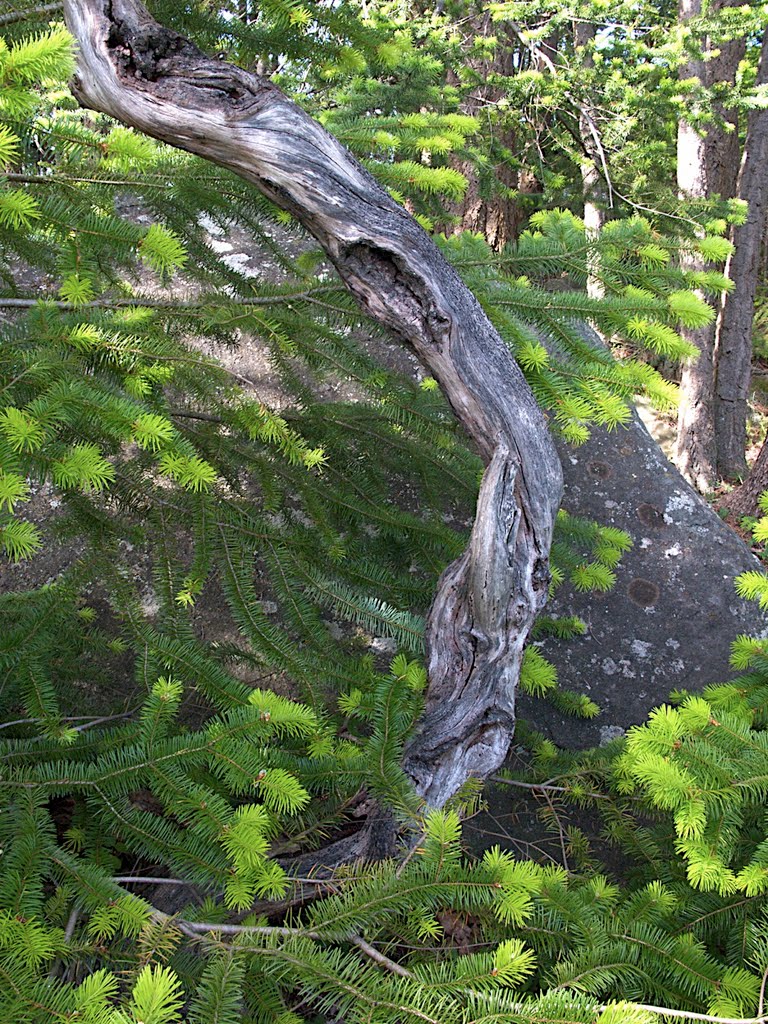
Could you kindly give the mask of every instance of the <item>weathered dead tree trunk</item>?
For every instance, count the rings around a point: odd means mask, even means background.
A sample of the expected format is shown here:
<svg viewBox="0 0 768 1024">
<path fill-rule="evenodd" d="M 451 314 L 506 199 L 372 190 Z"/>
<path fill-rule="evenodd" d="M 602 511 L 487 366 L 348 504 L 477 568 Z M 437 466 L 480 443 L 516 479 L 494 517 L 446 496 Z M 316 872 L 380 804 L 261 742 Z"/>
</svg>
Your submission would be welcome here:
<svg viewBox="0 0 768 1024">
<path fill-rule="evenodd" d="M 508 749 L 515 721 L 515 692 L 524 643 L 537 612 L 545 602 L 549 583 L 548 554 L 562 487 L 561 468 L 543 416 L 516 363 L 475 300 L 423 230 L 330 135 L 267 80 L 204 55 L 190 42 L 157 24 L 137 0 L 65 0 L 66 21 L 79 43 L 79 70 L 73 86 L 80 101 L 157 138 L 235 171 L 296 217 L 322 245 L 344 282 L 369 314 L 410 345 L 438 381 L 451 406 L 488 465 L 481 487 L 474 527 L 467 552 L 444 571 L 428 618 L 426 639 L 429 680 L 426 711 L 406 754 L 405 765 L 424 799 L 439 806 L 471 775 L 486 775 L 501 763 Z"/>
<path fill-rule="evenodd" d="M 737 195 L 749 204 L 746 223 L 734 228 L 732 234 L 734 250 L 726 265 L 726 273 L 733 282 L 733 290 L 724 296 L 717 327 L 717 376 L 715 418 L 718 470 L 725 479 L 734 480 L 744 475 L 746 468 L 745 452 L 748 403 L 751 376 L 752 332 L 763 232 L 768 205 L 768 109 L 758 108 L 749 113 L 747 132 L 737 185 Z M 768 31 L 764 36 L 756 82 L 758 86 L 768 84 Z"/>
</svg>

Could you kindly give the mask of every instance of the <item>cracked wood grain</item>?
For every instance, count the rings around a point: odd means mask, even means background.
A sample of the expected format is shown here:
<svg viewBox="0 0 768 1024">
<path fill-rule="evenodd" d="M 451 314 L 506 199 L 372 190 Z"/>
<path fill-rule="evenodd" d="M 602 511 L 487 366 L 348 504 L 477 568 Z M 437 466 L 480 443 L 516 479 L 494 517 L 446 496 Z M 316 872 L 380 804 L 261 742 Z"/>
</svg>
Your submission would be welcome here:
<svg viewBox="0 0 768 1024">
<path fill-rule="evenodd" d="M 486 463 L 472 536 L 466 552 L 443 572 L 426 624 L 428 685 L 425 711 L 405 752 L 404 765 L 427 804 L 440 807 L 472 775 L 487 776 L 503 762 L 515 727 L 515 695 L 523 648 L 536 615 L 546 601 L 549 581 L 548 556 L 562 485 L 561 468 L 543 416 L 514 359 L 471 294 L 422 228 L 331 135 L 267 80 L 202 54 L 193 44 L 156 23 L 137 0 L 65 0 L 65 15 L 80 48 L 74 91 L 82 105 L 99 110 L 158 139 L 233 170 L 298 219 L 317 240 L 365 311 L 411 348 L 431 372 Z"/>
</svg>

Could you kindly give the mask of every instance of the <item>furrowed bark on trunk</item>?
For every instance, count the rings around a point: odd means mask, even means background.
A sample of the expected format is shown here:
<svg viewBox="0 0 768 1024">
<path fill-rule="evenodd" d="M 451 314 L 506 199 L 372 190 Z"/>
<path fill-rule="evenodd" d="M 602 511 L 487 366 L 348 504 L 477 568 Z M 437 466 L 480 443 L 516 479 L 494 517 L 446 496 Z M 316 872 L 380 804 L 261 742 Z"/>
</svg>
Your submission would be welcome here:
<svg viewBox="0 0 768 1024">
<path fill-rule="evenodd" d="M 747 132 L 737 185 L 737 196 L 749 203 L 746 223 L 733 229 L 732 240 L 735 248 L 726 265 L 726 274 L 733 282 L 733 290 L 725 295 L 718 320 L 717 341 L 717 379 L 715 417 L 718 471 L 727 480 L 742 478 L 746 470 L 745 449 L 752 352 L 752 331 L 764 225 L 768 208 L 768 109 L 756 109 L 749 113 Z M 768 32 L 763 39 L 756 85 L 768 84 Z"/>
<path fill-rule="evenodd" d="M 712 489 L 717 476 L 714 419 L 714 351 L 715 347 L 714 324 L 697 329 L 685 328 L 680 331 L 681 335 L 698 349 L 699 355 L 684 362 L 681 372 L 675 460 L 680 471 L 687 481 L 702 494 Z M 683 270 L 694 271 L 705 269 L 704 262 L 691 257 L 680 259 Z"/>
<path fill-rule="evenodd" d="M 758 502 L 762 493 L 768 489 L 768 439 L 762 446 L 758 455 L 746 479 L 740 487 L 734 489 L 732 493 L 723 499 L 723 503 L 736 517 L 751 516 L 758 514 Z"/>
<path fill-rule="evenodd" d="M 463 5 L 467 16 L 460 22 L 468 48 L 475 38 L 492 36 L 498 39 L 491 54 L 462 64 L 461 73 L 449 72 L 448 82 L 466 91 L 466 70 L 472 71 L 475 83 L 462 101 L 460 109 L 484 122 L 490 116 L 490 125 L 485 128 L 489 156 L 494 165 L 484 182 L 475 163 L 457 158 L 451 163 L 469 181 L 464 199 L 449 209 L 456 220 L 443 229 L 449 234 L 464 231 L 480 233 L 492 248 L 501 251 L 507 243 L 518 238 L 525 226 L 533 204 L 532 197 L 544 189 L 537 175 L 539 157 L 536 143 L 526 137 L 531 131 L 520 125 L 520 112 L 502 114 L 498 102 L 508 95 L 508 87 L 503 83 L 526 69 L 551 73 L 557 58 L 558 39 L 557 32 L 533 43 L 526 38 L 519 26 L 494 21 L 488 5 L 473 2 Z"/>
<path fill-rule="evenodd" d="M 681 373 L 676 454 L 678 467 L 685 478 L 702 493 L 710 490 L 717 479 L 717 457 L 715 425 L 715 322 L 699 329 L 683 328 L 680 333 L 699 350 L 699 357 L 684 364 Z M 721 108 L 715 111 L 718 121 L 712 121 L 703 129 L 684 119 L 679 122 L 677 144 L 677 182 L 681 197 L 696 200 L 709 199 L 716 195 L 726 198 L 734 195 L 738 152 L 738 137 L 735 131 L 725 131 L 722 122 L 735 123 L 735 114 Z M 679 71 L 681 80 L 696 78 L 705 86 L 733 79 L 743 43 L 735 40 L 721 45 L 719 55 L 708 61 L 692 57 Z M 702 0 L 679 0 L 679 17 L 683 25 L 702 14 Z M 708 264 L 690 252 L 681 261 L 684 270 L 704 271 Z"/>
<path fill-rule="evenodd" d="M 481 234 L 492 248 L 500 252 L 509 241 L 518 238 L 526 217 L 518 201 L 498 189 L 493 194 L 484 195 L 476 168 L 472 163 L 457 160 L 452 162 L 452 166 L 463 174 L 468 181 L 467 190 L 460 203 L 455 204 L 453 211 L 458 219 L 458 225 L 448 227 L 449 234 L 467 231 Z M 519 172 L 506 162 L 495 166 L 493 173 L 497 183 L 505 190 L 522 191 Z M 468 102 L 461 107 L 463 113 L 475 114 L 480 104 Z M 505 133 L 504 144 L 511 149 L 516 143 L 511 133 Z M 488 90 L 483 89 L 484 99 L 488 102 L 494 102 Z"/>
<path fill-rule="evenodd" d="M 737 109 L 722 101 L 715 101 L 712 108 L 715 120 L 707 126 L 707 174 L 710 193 L 726 199 L 736 195 L 740 158 L 739 122 Z M 704 66 L 706 77 L 701 80 L 711 88 L 723 83 L 734 87 L 739 65 L 746 51 L 746 40 L 742 37 L 720 41 L 709 38 L 706 42 L 707 59 Z M 717 13 L 741 6 L 743 0 L 715 0 L 711 7 L 712 11 Z M 729 89 L 730 96 L 735 94 Z"/>
<path fill-rule="evenodd" d="M 349 289 L 368 313 L 411 346 L 439 382 L 451 406 L 487 463 L 468 550 L 443 573 L 426 625 L 428 684 L 426 711 L 405 754 L 405 767 L 428 804 L 440 807 L 471 775 L 485 776 L 500 764 L 508 750 L 515 719 L 515 695 L 524 643 L 536 615 L 545 602 L 549 583 L 548 554 L 562 487 L 561 468 L 543 416 L 515 361 L 475 300 L 423 230 L 330 135 L 267 80 L 204 55 L 190 42 L 157 24 L 137 0 L 65 0 L 66 21 L 79 43 L 79 70 L 73 86 L 80 101 L 165 142 L 200 155 L 238 173 L 298 219 L 321 244 Z"/>
<path fill-rule="evenodd" d="M 458 158 L 451 161 L 453 167 L 464 175 L 468 183 L 467 190 L 462 200 L 448 207 L 456 221 L 446 226 L 447 234 L 468 231 L 481 234 L 492 248 L 499 250 L 519 235 L 525 216 L 518 199 L 509 192 L 520 192 L 524 187 L 520 171 L 510 159 L 500 159 L 499 150 L 517 154 L 520 147 L 517 128 L 510 126 L 511 118 L 505 118 L 503 123 L 495 123 L 490 141 L 497 162 L 492 171 L 495 188 L 484 189 L 475 163 Z M 469 67 L 475 78 L 475 85 L 461 103 L 461 112 L 477 117 L 482 121 L 505 94 L 504 87 L 488 82 L 515 74 L 515 45 L 510 37 L 496 47 L 492 56 L 470 62 Z M 503 28 L 492 21 L 490 11 L 479 11 L 467 17 L 464 31 L 468 44 L 473 37 L 503 34 Z M 450 72 L 449 82 L 461 88 L 462 78 Z"/>
</svg>

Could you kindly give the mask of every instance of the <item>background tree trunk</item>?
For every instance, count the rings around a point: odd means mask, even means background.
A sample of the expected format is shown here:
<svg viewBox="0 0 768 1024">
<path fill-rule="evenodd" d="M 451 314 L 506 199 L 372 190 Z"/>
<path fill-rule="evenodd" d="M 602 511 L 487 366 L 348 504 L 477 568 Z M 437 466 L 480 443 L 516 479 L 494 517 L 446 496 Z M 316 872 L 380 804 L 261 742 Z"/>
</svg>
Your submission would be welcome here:
<svg viewBox="0 0 768 1024">
<path fill-rule="evenodd" d="M 526 136 L 532 126 L 521 128 L 519 112 L 505 112 L 496 104 L 509 93 L 503 82 L 528 69 L 552 73 L 558 56 L 558 32 L 533 43 L 524 36 L 518 26 L 493 20 L 489 6 L 472 0 L 466 7 L 466 18 L 461 22 L 468 49 L 476 38 L 491 36 L 498 38 L 490 56 L 463 61 L 461 75 L 449 73 L 449 82 L 466 90 L 466 73 L 471 70 L 477 82 L 461 103 L 462 112 L 476 117 L 485 124 L 487 151 L 494 163 L 492 174 L 480 175 L 475 163 L 465 160 L 454 160 L 452 165 L 469 180 L 465 198 L 451 208 L 457 223 L 447 226 L 447 233 L 465 231 L 481 233 L 491 247 L 499 251 L 509 242 L 517 239 L 524 228 L 530 211 L 530 201 L 523 198 L 544 191 L 536 172 L 540 159 L 535 142 Z"/>
<path fill-rule="evenodd" d="M 716 328 L 714 323 L 701 328 L 681 330 L 681 334 L 699 350 L 700 356 L 683 364 L 680 383 L 681 397 L 678 419 L 676 461 L 683 476 L 702 493 L 710 490 L 717 479 L 717 454 L 715 424 L 715 344 Z M 715 111 L 718 121 L 709 123 L 705 130 L 684 118 L 679 122 L 677 146 L 677 183 L 682 198 L 708 200 L 717 194 L 726 199 L 734 194 L 738 160 L 738 136 L 736 130 L 726 131 L 722 121 L 735 125 L 735 114 L 720 109 Z M 743 40 L 719 45 L 720 55 L 708 61 L 692 57 L 679 71 L 681 80 L 697 78 L 705 87 L 723 81 L 732 81 L 743 49 Z M 679 17 L 682 24 L 688 23 L 702 14 L 702 0 L 680 0 Z M 687 254 L 681 262 L 686 271 L 704 271 L 707 263 L 694 254 Z"/>
<path fill-rule="evenodd" d="M 768 110 L 762 108 L 750 111 L 744 150 L 737 183 L 737 195 L 749 204 L 746 223 L 732 230 L 734 250 L 727 263 L 726 272 L 733 282 L 733 290 L 724 296 L 718 322 L 716 355 L 717 379 L 715 417 L 718 471 L 726 479 L 733 480 L 742 477 L 746 471 L 745 449 L 752 352 L 752 331 L 763 233 L 768 205 Z M 768 32 L 763 39 L 756 85 L 768 84 Z"/>
<path fill-rule="evenodd" d="M 756 514 L 758 509 L 758 501 L 762 493 L 768 490 L 768 439 L 762 446 L 757 458 L 743 484 L 732 492 L 723 502 L 730 511 L 739 518 L 743 516 L 752 516 Z"/>
<path fill-rule="evenodd" d="M 526 637 L 546 598 L 550 578 L 548 558 L 554 520 L 562 492 L 562 471 L 543 416 L 517 364 L 476 301 L 424 231 L 351 156 L 348 151 L 269 81 L 202 54 L 193 44 L 156 23 L 137 0 L 65 0 L 66 19 L 79 44 L 79 71 L 73 87 L 81 102 L 168 143 L 200 155 L 238 173 L 298 219 L 318 240 L 347 286 L 368 313 L 409 344 L 439 382 L 451 406 L 487 463 L 470 542 L 465 554 L 444 571 L 426 624 L 428 684 L 426 711 L 406 752 L 405 764 L 420 794 L 432 805 L 442 805 L 470 775 L 486 776 L 504 760 L 514 728 L 516 687 Z"/>
<path fill-rule="evenodd" d="M 606 221 L 606 185 L 601 170 L 600 145 L 594 108 L 584 102 L 581 108 L 579 118 L 579 130 L 585 155 L 581 163 L 581 172 L 584 202 L 584 223 L 588 241 L 597 239 Z M 574 45 L 577 51 L 582 50 L 581 58 L 584 68 L 593 68 L 594 62 L 589 49 L 595 39 L 596 27 L 593 22 L 575 21 L 573 25 Z M 591 297 L 602 298 L 605 294 L 605 289 L 596 272 L 598 268 L 597 258 L 594 254 L 589 257 L 589 271 L 587 281 L 587 292 Z"/>
<path fill-rule="evenodd" d="M 714 103 L 712 109 L 715 119 L 706 129 L 707 180 L 710 196 L 717 195 L 724 199 L 730 198 L 737 194 L 737 181 L 740 159 L 739 119 L 737 109 L 719 101 Z M 705 78 L 701 81 L 709 87 L 724 83 L 731 87 L 735 86 L 737 71 L 746 50 L 746 43 L 743 37 L 718 42 L 708 39 L 705 45 L 708 58 L 704 65 Z M 741 0 L 716 0 L 712 5 L 713 13 L 741 5 Z M 733 89 L 729 88 L 727 93 L 733 96 Z"/>
<path fill-rule="evenodd" d="M 520 170 L 507 155 L 519 150 L 517 134 L 507 117 L 495 125 L 491 142 L 491 152 L 498 160 L 500 152 L 504 157 L 493 168 L 494 184 L 486 189 L 475 164 L 469 160 L 455 159 L 451 164 L 467 178 L 468 186 L 465 196 L 450 209 L 457 221 L 448 227 L 448 233 L 467 231 L 481 234 L 493 249 L 500 250 L 510 241 L 518 237 L 525 216 L 514 193 L 521 189 Z M 514 73 L 517 48 L 511 37 L 496 46 L 492 56 L 467 62 L 462 68 L 462 76 L 471 70 L 477 82 L 461 103 L 461 112 L 485 120 L 490 110 L 495 112 L 490 116 L 499 117 L 495 104 L 505 94 L 502 87 L 488 83 L 488 78 L 509 76 Z M 503 27 L 492 23 L 490 10 L 476 12 L 468 18 L 464 33 L 471 38 L 504 32 Z M 450 72 L 449 80 L 461 87 L 462 79 Z"/>
</svg>

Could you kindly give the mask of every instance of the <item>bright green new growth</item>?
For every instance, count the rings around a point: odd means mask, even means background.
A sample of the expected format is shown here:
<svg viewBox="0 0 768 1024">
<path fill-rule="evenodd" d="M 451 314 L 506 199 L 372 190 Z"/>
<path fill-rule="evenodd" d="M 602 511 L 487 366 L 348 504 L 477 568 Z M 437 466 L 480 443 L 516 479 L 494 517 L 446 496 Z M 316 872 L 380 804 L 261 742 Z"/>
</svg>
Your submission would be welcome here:
<svg viewBox="0 0 768 1024">
<path fill-rule="evenodd" d="M 749 660 L 753 673 L 729 684 L 705 688 L 702 696 L 687 697 L 678 709 L 663 705 L 651 714 L 648 724 L 630 731 L 626 752 L 616 763 L 617 783 L 621 792 L 633 792 L 638 785 L 653 805 L 673 813 L 677 839 L 676 848 L 686 863 L 688 878 L 693 886 L 725 895 L 742 891 L 748 896 L 763 895 L 768 889 L 768 841 L 765 836 L 755 844 L 746 840 L 764 817 L 768 763 L 768 737 L 762 717 L 756 713 L 767 692 L 763 675 L 766 665 L 762 651 L 754 650 Z"/>
</svg>

